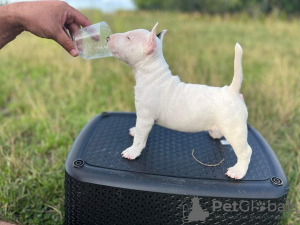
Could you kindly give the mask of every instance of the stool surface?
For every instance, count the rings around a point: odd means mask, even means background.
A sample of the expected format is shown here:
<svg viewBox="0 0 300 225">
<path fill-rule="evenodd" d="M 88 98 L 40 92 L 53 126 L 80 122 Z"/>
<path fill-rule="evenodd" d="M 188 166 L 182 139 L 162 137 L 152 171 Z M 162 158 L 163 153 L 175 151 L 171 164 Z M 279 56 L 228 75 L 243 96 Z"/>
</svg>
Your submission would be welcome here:
<svg viewBox="0 0 300 225">
<path fill-rule="evenodd" d="M 172 177 L 176 177 L 201 179 L 226 180 L 230 179 L 225 174 L 228 168 L 235 165 L 237 159 L 231 145 L 222 145 L 220 141 L 210 138 L 208 132 L 190 133 L 181 132 L 165 128 L 158 125 L 154 125 L 151 131 L 145 148 L 139 157 L 134 160 L 129 160 L 121 157 L 121 152 L 132 145 L 134 139 L 129 134 L 129 128 L 135 126 L 136 116 L 134 113 L 110 113 L 98 120 L 92 133 L 88 138 L 86 148 L 84 152 L 84 159 L 85 163 L 92 166 L 123 171 L 128 171 Z M 251 160 L 247 174 L 243 179 L 245 181 L 265 180 L 270 178 L 270 172 L 268 164 L 265 157 L 264 148 L 262 142 L 252 127 L 248 125 L 248 141 L 253 151 Z M 224 157 L 224 161 L 218 166 L 210 167 L 199 164 L 191 155 L 194 148 L 194 156 L 200 161 L 207 164 L 218 164 Z"/>
</svg>

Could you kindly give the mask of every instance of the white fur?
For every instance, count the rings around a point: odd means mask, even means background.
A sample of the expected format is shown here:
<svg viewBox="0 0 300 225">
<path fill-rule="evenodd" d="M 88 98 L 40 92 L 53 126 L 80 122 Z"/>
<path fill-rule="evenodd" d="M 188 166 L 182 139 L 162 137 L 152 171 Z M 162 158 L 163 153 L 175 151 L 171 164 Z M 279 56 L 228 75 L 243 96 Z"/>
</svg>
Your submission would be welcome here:
<svg viewBox="0 0 300 225">
<path fill-rule="evenodd" d="M 150 131 L 154 123 L 169 128 L 185 132 L 192 132 L 209 131 L 211 138 L 220 138 L 224 135 L 233 148 L 237 157 L 237 162 L 233 167 L 229 168 L 226 174 L 232 178 L 239 179 L 243 178 L 247 171 L 251 156 L 252 150 L 247 141 L 247 120 L 248 114 L 246 106 L 239 92 L 243 78 L 241 61 L 242 59 L 242 47 L 237 43 L 235 47 L 234 77 L 231 85 L 222 87 L 222 88 L 196 84 L 188 84 L 181 82 L 178 76 L 173 76 L 163 56 L 162 49 L 162 40 L 166 30 L 162 32 L 160 38 L 156 37 L 156 24 L 151 32 L 144 30 L 135 30 L 120 34 L 113 34 L 108 39 L 108 46 L 114 56 L 125 62 L 133 68 L 136 80 L 135 93 L 135 103 L 137 115 L 136 129 L 130 129 L 130 133 L 134 138 L 133 145 L 122 152 L 122 156 L 132 160 L 139 156 L 145 146 Z"/>
</svg>

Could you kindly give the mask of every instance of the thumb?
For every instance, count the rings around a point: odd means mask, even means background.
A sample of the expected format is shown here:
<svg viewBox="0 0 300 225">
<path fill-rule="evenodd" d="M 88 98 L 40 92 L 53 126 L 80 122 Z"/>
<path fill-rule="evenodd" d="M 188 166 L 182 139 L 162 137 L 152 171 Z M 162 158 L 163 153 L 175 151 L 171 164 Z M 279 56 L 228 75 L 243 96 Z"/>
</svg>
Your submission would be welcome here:
<svg viewBox="0 0 300 225">
<path fill-rule="evenodd" d="M 61 31 L 60 31 L 55 39 L 55 41 L 61 45 L 68 53 L 74 57 L 78 56 L 78 53 L 73 42 L 67 34 L 61 28 Z"/>
</svg>

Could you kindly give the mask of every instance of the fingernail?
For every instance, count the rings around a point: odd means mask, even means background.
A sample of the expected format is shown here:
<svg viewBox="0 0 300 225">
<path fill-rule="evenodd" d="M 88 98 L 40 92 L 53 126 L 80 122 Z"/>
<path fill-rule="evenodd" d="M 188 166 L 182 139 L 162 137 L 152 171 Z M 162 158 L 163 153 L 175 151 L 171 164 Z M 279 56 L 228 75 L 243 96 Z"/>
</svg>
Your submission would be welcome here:
<svg viewBox="0 0 300 225">
<path fill-rule="evenodd" d="M 76 57 L 78 54 L 76 50 L 74 49 L 73 48 L 70 52 L 70 54 L 74 57 Z"/>
</svg>

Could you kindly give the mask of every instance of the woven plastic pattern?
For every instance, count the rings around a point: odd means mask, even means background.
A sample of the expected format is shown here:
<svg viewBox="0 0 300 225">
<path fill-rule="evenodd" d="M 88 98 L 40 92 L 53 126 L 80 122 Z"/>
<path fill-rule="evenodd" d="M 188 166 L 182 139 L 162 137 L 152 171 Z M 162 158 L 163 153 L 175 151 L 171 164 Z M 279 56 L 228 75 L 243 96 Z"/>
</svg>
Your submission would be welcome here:
<svg viewBox="0 0 300 225">
<path fill-rule="evenodd" d="M 222 225 L 232 225 L 236 224 L 243 225 L 279 225 L 282 214 L 281 210 L 269 210 L 258 207 L 257 209 L 246 211 L 241 210 L 226 212 L 222 208 L 213 210 L 213 201 L 221 201 L 223 206 L 226 203 L 233 204 L 233 202 L 241 203 L 242 199 L 236 199 L 197 197 L 201 208 L 208 213 L 204 221 L 194 221 L 190 222 L 189 218 L 192 208 L 192 196 L 177 195 L 139 191 L 109 187 L 81 182 L 74 179 L 66 173 L 65 182 L 65 224 L 70 225 L 158 225 L 197 224 Z M 249 199 L 249 204 L 257 204 L 264 205 L 268 203 L 274 204 L 285 203 L 286 196 L 273 200 L 269 200 L 265 199 L 260 201 L 256 200 L 252 203 Z"/>
<path fill-rule="evenodd" d="M 93 134 L 90 138 L 86 149 L 84 159 L 86 163 L 94 166 L 120 170 L 170 176 L 193 178 L 201 178 L 205 179 L 209 178 L 223 180 L 229 179 L 225 174 L 228 168 L 236 164 L 236 159 L 235 153 L 230 145 L 222 145 L 220 141 L 210 138 L 208 132 L 190 133 L 179 132 L 156 125 L 154 125 L 148 139 L 146 147 L 138 158 L 134 160 L 125 159 L 121 157 L 121 152 L 132 145 L 133 139 L 129 134 L 129 128 L 135 126 L 136 118 L 135 114 L 108 114 L 108 116 L 102 117 L 99 121 Z M 269 168 L 264 156 L 263 150 L 251 129 L 248 129 L 248 141 L 253 151 L 251 162 L 247 173 L 243 180 L 265 180 L 270 178 Z M 224 157 L 224 161 L 220 166 L 212 167 L 208 167 L 200 164 L 194 160 L 191 154 L 193 149 L 195 157 L 205 164 L 218 164 Z"/>
</svg>

